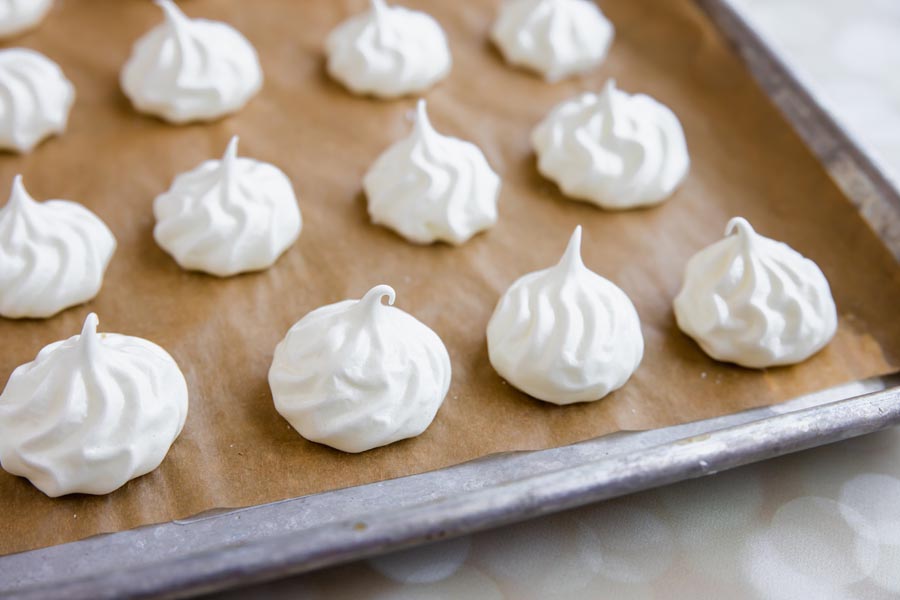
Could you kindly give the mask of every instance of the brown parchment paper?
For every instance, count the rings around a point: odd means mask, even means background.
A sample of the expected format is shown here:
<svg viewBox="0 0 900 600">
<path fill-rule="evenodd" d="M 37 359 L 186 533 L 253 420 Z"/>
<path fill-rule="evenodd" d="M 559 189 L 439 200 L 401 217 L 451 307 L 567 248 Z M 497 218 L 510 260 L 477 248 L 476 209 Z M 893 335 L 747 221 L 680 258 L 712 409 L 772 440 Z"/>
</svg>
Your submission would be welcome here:
<svg viewBox="0 0 900 600">
<path fill-rule="evenodd" d="M 436 129 L 477 143 L 503 178 L 499 225 L 462 247 L 415 246 L 368 222 L 360 182 L 365 169 L 384 148 L 408 132 L 414 99 L 385 102 L 352 96 L 324 75 L 323 38 L 341 20 L 365 7 L 364 0 L 193 0 L 181 2 L 187 14 L 228 21 L 245 33 L 258 50 L 267 76 L 263 91 L 241 113 L 214 124 L 175 127 L 135 113 L 118 88 L 117 76 L 134 40 L 162 18 L 151 2 L 132 0 L 61 0 L 40 28 L 9 43 L 38 49 L 59 62 L 79 90 L 68 132 L 24 156 L 0 154 L 0 185 L 7 186 L 19 171 L 36 199 L 67 198 L 85 203 L 109 224 L 120 244 L 97 299 L 45 321 L 0 321 L 0 379 L 5 381 L 15 366 L 31 360 L 45 344 L 77 334 L 88 311 L 99 313 L 101 329 L 150 338 L 170 351 L 184 370 L 190 389 L 190 410 L 184 431 L 159 469 L 106 496 L 49 499 L 23 479 L 0 473 L 0 553 L 20 551 L 224 507 L 240 507 L 430 470 L 499 451 L 547 448 L 619 430 L 659 427 L 772 403 L 837 383 L 885 372 L 900 361 L 900 269 L 755 84 L 699 9 L 689 1 L 604 0 L 601 7 L 616 25 L 616 38 L 607 62 L 590 76 L 553 85 L 504 64 L 487 39 L 497 0 L 404 0 L 404 4 L 430 12 L 446 27 L 455 60 L 451 76 L 426 94 Z M 422 436 L 356 456 L 302 440 L 274 410 L 266 378 L 274 346 L 292 323 L 317 306 L 360 295 L 379 282 L 396 287 L 398 304 L 436 330 L 448 346 L 453 366 L 453 386 L 433 425 Z M 519 275 L 557 262 L 576 224 L 583 224 L 585 264 L 620 285 L 634 301 L 642 320 L 647 349 L 642 365 L 627 386 L 600 402 L 559 408 L 536 401 L 505 385 L 488 363 L 484 330 L 499 295 Z M 676 328 L 670 305 L 689 255 L 721 236 L 728 217 L 745 215 L 761 233 L 786 242 L 821 265 L 832 286 L 841 316 L 835 341 L 804 365 L 758 372 L 715 363 Z M 597 90 L 610 76 L 626 91 L 648 93 L 672 107 L 684 124 L 693 164 L 685 184 L 668 203 L 653 209 L 614 213 L 567 200 L 537 173 L 528 133 L 555 103 L 582 90 Z M 151 202 L 178 173 L 222 153 L 231 135 L 240 134 L 240 154 L 278 164 L 294 181 L 305 222 L 299 242 L 270 270 L 223 280 L 182 270 L 153 242 Z"/>
</svg>

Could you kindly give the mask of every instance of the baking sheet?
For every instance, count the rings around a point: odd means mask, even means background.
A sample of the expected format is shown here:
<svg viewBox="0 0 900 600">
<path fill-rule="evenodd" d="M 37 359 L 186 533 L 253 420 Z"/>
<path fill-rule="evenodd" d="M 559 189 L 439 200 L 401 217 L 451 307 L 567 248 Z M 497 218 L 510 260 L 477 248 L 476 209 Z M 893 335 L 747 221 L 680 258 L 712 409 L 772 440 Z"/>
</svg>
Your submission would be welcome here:
<svg viewBox="0 0 900 600">
<path fill-rule="evenodd" d="M 220 1 L 194 0 L 184 6 L 189 15 L 226 20 L 239 27 L 258 48 L 268 77 L 262 93 L 242 113 L 215 124 L 175 128 L 133 113 L 117 87 L 117 75 L 134 39 L 159 20 L 158 10 L 146 2 L 62 1 L 41 28 L 14 42 L 41 50 L 59 62 L 80 91 L 68 133 L 24 157 L 0 155 L 0 183 L 21 172 L 36 198 L 63 197 L 83 201 L 109 223 L 120 243 L 99 298 L 47 321 L 0 321 L 0 378 L 34 356 L 42 345 L 78 332 L 86 312 L 96 310 L 103 330 L 144 336 L 168 348 L 187 374 L 192 402 L 186 428 L 160 469 L 105 497 L 46 498 L 24 480 L 0 473 L 0 501 L 5 509 L 0 531 L 0 552 L 7 553 L 190 515 L 213 508 L 243 506 L 428 470 L 498 451 L 552 447 L 618 430 L 658 427 L 776 402 L 811 390 L 888 371 L 900 361 L 900 325 L 894 317 L 900 277 L 896 264 L 759 90 L 701 12 L 689 1 L 607 0 L 601 6 L 618 27 L 609 61 L 589 78 L 553 85 L 505 66 L 486 38 L 497 2 L 407 2 L 433 14 L 447 29 L 456 64 L 450 78 L 426 95 L 437 130 L 475 141 L 504 179 L 499 226 L 461 248 L 411 246 L 391 232 L 368 224 L 359 180 L 383 147 L 407 133 L 414 99 L 383 103 L 351 96 L 325 77 L 321 47 L 326 32 L 365 2 Z M 423 436 L 360 455 L 348 455 L 302 440 L 273 409 L 265 377 L 273 348 L 291 323 L 318 305 L 360 295 L 382 281 L 397 288 L 398 304 L 434 328 L 448 344 L 454 369 L 454 384 L 435 422 Z M 499 294 L 520 274 L 556 262 L 573 227 L 585 227 L 584 259 L 587 265 L 616 282 L 632 297 L 641 316 L 647 348 L 643 364 L 629 385 L 600 403 L 557 408 L 530 399 L 505 385 L 488 364 L 483 330 Z M 820 264 L 832 284 L 841 317 L 840 333 L 827 349 L 802 366 L 756 372 L 714 363 L 676 329 L 670 307 L 687 257 L 720 235 L 728 217 L 746 215 L 761 233 L 784 240 Z M 528 142 L 529 130 L 557 102 L 581 90 L 596 89 L 611 75 L 624 90 L 648 92 L 673 108 L 683 121 L 693 161 L 692 172 L 677 196 L 659 208 L 612 214 L 566 200 L 537 173 Z M 153 243 L 151 201 L 177 173 L 221 152 L 232 134 L 241 135 L 241 154 L 277 163 L 294 179 L 306 223 L 298 243 L 268 272 L 223 280 L 182 271 Z"/>
</svg>

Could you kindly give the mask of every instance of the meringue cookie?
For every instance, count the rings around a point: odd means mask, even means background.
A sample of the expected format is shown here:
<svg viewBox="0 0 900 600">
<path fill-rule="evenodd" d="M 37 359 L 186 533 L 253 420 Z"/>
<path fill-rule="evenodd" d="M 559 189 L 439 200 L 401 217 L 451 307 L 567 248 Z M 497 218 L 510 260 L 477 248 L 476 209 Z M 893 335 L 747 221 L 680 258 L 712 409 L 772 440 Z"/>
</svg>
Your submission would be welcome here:
<svg viewBox="0 0 900 600">
<path fill-rule="evenodd" d="M 12 150 L 22 153 L 29 152 L 40 142 L 51 135 L 65 132 L 70 110 L 75 98 L 75 89 L 57 64 L 40 53 L 24 48 L 0 49 L 0 149 Z"/>
<path fill-rule="evenodd" d="M 9 201 L 0 211 L 0 302 L 0 315 L 9 318 L 35 317 L 42 318 L 51 316 L 64 309 L 90 300 L 99 292 L 105 271 L 116 248 L 116 240 L 109 228 L 96 215 L 80 204 L 64 200 L 50 200 L 38 204 L 25 190 L 20 176 L 15 176 Z"/>
<path fill-rule="evenodd" d="M 141 338 L 112 333 L 97 334 L 98 316 L 90 313 L 80 334 L 44 347 L 34 360 L 15 369 L 0 397 L 0 463 L 7 472 L 27 478 L 50 498 L 72 493 L 108 494 L 129 481 L 157 468 L 182 430 L 188 409 L 188 391 L 184 377 L 172 357 L 158 345 Z"/>
<path fill-rule="evenodd" d="M 304 438 L 348 452 L 361 452 L 421 434 L 432 422 L 448 391 L 451 378 L 451 366 L 446 348 L 435 332 L 406 312 L 381 303 L 384 297 L 393 305 L 396 293 L 388 285 L 377 285 L 360 300 L 347 300 L 313 310 L 294 325 L 276 348 L 268 377 L 276 409 Z"/>
<path fill-rule="evenodd" d="M 598 400 L 625 384 L 641 362 L 644 346 L 638 314 L 628 296 L 616 285 L 588 269 L 580 256 L 581 230 L 579 225 L 572 235 L 564 255 L 556 266 L 528 274 L 515 281 L 501 298 L 488 324 L 487 335 L 489 358 L 496 371 L 513 386 L 538 399 L 560 405 Z"/>
<path fill-rule="evenodd" d="M 728 222 L 725 232 L 726 237 L 697 253 L 687 262 L 683 286 L 674 301 L 675 316 L 680 329 L 696 340 L 705 352 L 713 358 L 755 369 L 801 362 L 824 347 L 836 333 L 837 313 L 827 280 L 817 265 L 785 244 L 757 234 L 745 219 L 736 216 Z"/>
<path fill-rule="evenodd" d="M 499 15 L 491 31 L 491 37 L 509 63 L 527 68 L 542 74 L 547 81 L 552 82 L 593 69 L 603 61 L 614 37 L 614 28 L 594 3 L 588 0 L 507 0 L 501 6 Z"/>
<path fill-rule="evenodd" d="M 375 162 L 365 175 L 363 185 L 368 201 L 369 215 L 374 223 L 386 225 L 413 242 L 425 244 L 440 240 L 461 245 L 476 233 L 494 225 L 497 220 L 497 201 L 501 179 L 491 168 L 482 152 L 474 144 L 437 133 L 429 123 L 424 99 L 418 102 L 416 123 L 410 136 L 387 149 Z"/>
<path fill-rule="evenodd" d="M 271 164 L 237 156 L 238 136 L 233 136 L 222 159 L 205 161 L 196 168 L 177 177 L 168 191 L 155 199 L 153 209 L 157 222 L 154 228 L 154 239 L 184 269 L 199 270 L 222 277 L 268 268 L 299 236 L 302 226 L 302 218 L 290 180 L 281 170 Z"/>
<path fill-rule="evenodd" d="M 555 181 L 566 195 L 609 209 L 625 209 L 659 203 L 671 194 L 687 174 L 690 162 L 682 127 L 673 112 L 652 98 L 643 94 L 630 95 L 616 89 L 614 80 L 609 80 L 601 94 L 585 93 L 558 105 L 532 132 L 532 143 L 538 157 L 538 169 L 545 176 Z"/>
<path fill-rule="evenodd" d="M 383 0 L 372 0 L 371 10 L 350 18 L 335 28 L 326 40 L 327 68 L 330 75 L 356 94 L 392 98 L 423 91 L 445 77 L 450 71 L 452 60 L 445 33 L 437 21 L 427 14 L 398 6 L 389 8 Z"/>
<path fill-rule="evenodd" d="M 255 49 L 243 35 L 228 24 L 204 19 L 188 19 L 171 0 L 155 0 L 165 13 L 166 20 L 136 42 L 131 55 L 121 74 L 121 86 L 135 107 L 140 111 L 155 115 L 176 124 L 214 120 L 239 110 L 260 90 L 263 80 L 262 70 Z"/>
<path fill-rule="evenodd" d="M 54 0 L 0 0 L 0 38 L 10 37 L 26 31 L 34 27 L 40 23 L 52 7 Z"/>
</svg>

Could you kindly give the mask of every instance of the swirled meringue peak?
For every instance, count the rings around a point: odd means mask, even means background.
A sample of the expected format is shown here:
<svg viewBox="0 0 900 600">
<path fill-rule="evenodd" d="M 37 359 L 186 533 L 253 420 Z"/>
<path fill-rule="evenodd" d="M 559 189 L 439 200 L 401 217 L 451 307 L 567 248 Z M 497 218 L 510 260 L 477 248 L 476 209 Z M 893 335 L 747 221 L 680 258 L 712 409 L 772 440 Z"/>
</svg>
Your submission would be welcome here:
<svg viewBox="0 0 900 600">
<path fill-rule="evenodd" d="M 53 5 L 53 0 L 0 0 L 0 38 L 10 37 L 26 31 L 36 26 L 42 21 Z"/>
<path fill-rule="evenodd" d="M 67 125 L 69 113 L 75 98 L 75 88 L 56 63 L 36 51 L 24 48 L 0 49 L 0 149 L 10 150 L 22 153 L 30 152 L 39 142 L 50 136 L 64 132 Z"/>
<path fill-rule="evenodd" d="M 728 222 L 725 232 L 726 237 L 697 253 L 687 262 L 683 286 L 673 302 L 678 327 L 696 341 L 706 353 L 714 359 L 753 368 L 762 368 L 801 362 L 824 347 L 836 333 L 837 313 L 828 282 L 817 265 L 785 244 L 757 234 L 745 219 L 736 216 Z"/>
<path fill-rule="evenodd" d="M 339 25 L 329 34 L 326 42 L 327 68 L 330 75 L 354 93 L 385 98 L 393 98 L 424 91 L 445 77 L 451 69 L 452 60 L 445 33 L 438 22 L 428 14 L 398 6 L 387 6 L 384 0 L 371 0 L 371 10 L 352 17 Z"/>
<path fill-rule="evenodd" d="M 360 300 L 347 300 L 315 309 L 295 324 L 277 346 L 269 373 L 269 381 L 276 409 L 304 438 L 348 452 L 361 452 L 421 434 L 432 422 L 448 391 L 451 378 L 451 367 L 448 352 L 436 333 L 409 314 L 395 307 L 382 304 L 383 297 L 392 305 L 395 298 L 395 291 L 387 285 L 377 285 Z"/>
<path fill-rule="evenodd" d="M 586 0 L 506 0 L 502 5 L 491 32 L 491 37 L 509 63 L 527 68 L 544 76 L 547 81 L 552 82 L 593 69 L 604 60 L 614 36 L 614 28 L 593 1 Z"/>
<path fill-rule="evenodd" d="M 226 23 L 202 19 L 188 19 L 171 0 L 154 0 L 165 13 L 165 21 L 138 40 L 121 74 L 121 87 L 138 111 L 155 115 L 175 124 L 214 120 L 238 111 L 260 90 L 263 80 L 262 70 L 255 49 L 241 33 Z"/>
<path fill-rule="evenodd" d="M 478 232 L 496 224 L 500 178 L 491 168 L 481 150 L 469 142 L 442 135 L 435 131 L 428 118 L 424 99 L 418 102 L 416 123 L 412 132 L 407 138 L 391 146 L 375 162 L 366 174 L 363 183 L 368 202 L 368 211 L 373 222 L 390 227 L 412 242 L 425 244 L 440 240 L 455 244 L 462 244 Z"/>
<path fill-rule="evenodd" d="M 644 344 L 638 314 L 628 296 L 613 283 L 588 269 L 583 263 L 580 252 L 582 231 L 579 225 L 572 235 L 564 255 L 556 266 L 527 274 L 514 282 L 501 298 L 488 324 L 487 339 L 490 361 L 498 373 L 511 384 L 535 398 L 559 405 L 598 400 L 624 385 L 642 361 Z"/>
<path fill-rule="evenodd" d="M 234 136 L 230 142 L 222 159 L 205 161 L 194 169 L 176 177 L 170 189 L 156 198 L 153 207 L 156 222 L 154 236 L 158 244 L 185 269 L 202 271 L 222 277 L 268 268 L 297 240 L 302 227 L 302 218 L 290 179 L 280 170 L 271 164 L 237 156 L 238 137 Z"/>
<path fill-rule="evenodd" d="M 99 292 L 105 271 L 116 248 L 116 240 L 112 233 L 99 217 L 80 204 L 64 200 L 54 200 L 38 203 L 26 192 L 20 176 L 15 176 L 9 201 L 0 211 L 0 315 L 9 318 L 42 318 L 51 316 L 67 308 L 90 300 Z"/>
<path fill-rule="evenodd" d="M 586 93 L 558 104 L 532 132 L 532 143 L 538 158 L 538 169 L 543 175 L 556 182 L 567 196 L 609 209 L 626 209 L 659 203 L 671 194 L 687 174 L 690 162 L 681 123 L 670 109 L 648 96 L 640 94 L 631 95 L 616 89 L 614 80 L 609 80 L 600 94 Z"/>
<path fill-rule="evenodd" d="M 20 366 L 14 370 L 0 398 L 0 464 L 9 473 L 28 478 L 39 490 L 52 497 L 73 493 L 106 494 L 159 466 L 184 425 L 188 407 L 188 391 L 184 377 L 172 357 L 156 344 L 141 338 L 113 333 L 97 333 L 98 318 L 90 313 L 80 334 L 44 347 L 33 361 Z"/>
</svg>

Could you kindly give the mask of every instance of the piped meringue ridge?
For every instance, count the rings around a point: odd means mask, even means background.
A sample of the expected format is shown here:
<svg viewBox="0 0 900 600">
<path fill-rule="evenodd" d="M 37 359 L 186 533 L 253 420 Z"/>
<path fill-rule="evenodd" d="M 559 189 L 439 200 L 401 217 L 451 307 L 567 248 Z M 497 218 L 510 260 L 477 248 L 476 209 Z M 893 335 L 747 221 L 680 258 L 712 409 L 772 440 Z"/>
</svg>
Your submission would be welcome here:
<svg viewBox="0 0 900 600">
<path fill-rule="evenodd" d="M 726 226 L 725 237 L 694 255 L 686 265 L 683 285 L 673 303 L 678 326 L 697 342 L 708 355 L 715 359 L 752 368 L 763 368 L 802 362 L 823 348 L 833 337 L 837 328 L 837 312 L 827 280 L 817 265 L 785 244 L 757 234 L 746 219 L 735 216 Z"/>
<path fill-rule="evenodd" d="M 302 228 L 302 217 L 291 182 L 281 170 L 271 164 L 237 156 L 238 136 L 233 136 L 221 160 L 208 160 L 192 170 L 177 176 L 169 190 L 156 198 L 153 207 L 155 218 L 154 237 L 159 245 L 185 269 L 202 271 L 222 277 L 269 268 L 297 240 Z"/>
<path fill-rule="evenodd" d="M 0 148 L 21 153 L 30 152 L 47 137 L 63 133 L 67 126 L 69 114 L 75 99 L 75 88 L 57 64 L 42 54 L 26 48 L 0 49 Z"/>
<path fill-rule="evenodd" d="M 428 120 L 425 101 L 419 99 L 415 124 L 409 136 L 393 145 L 379 156 L 365 175 L 363 185 L 366 194 L 369 214 L 373 222 L 391 228 L 410 241 L 422 244 L 443 241 L 457 245 L 464 243 L 477 233 L 496 224 L 500 178 L 491 168 L 482 152 L 472 143 L 439 134 Z"/>
<path fill-rule="evenodd" d="M 139 111 L 154 115 L 176 124 L 214 120 L 239 110 L 261 89 L 263 74 L 255 49 L 243 35 L 228 24 L 204 19 L 188 19 L 172 0 L 154 0 L 165 14 L 165 20 L 137 41 L 120 77 L 122 89 Z"/>
<path fill-rule="evenodd" d="M 641 362 L 644 347 L 638 314 L 628 296 L 613 283 L 588 269 L 584 264 L 580 252 L 582 231 L 580 226 L 575 229 L 560 261 L 553 267 L 527 274 L 515 281 L 499 300 L 487 328 L 489 358 L 497 373 L 515 387 L 537 399 L 561 405 L 598 400 L 624 385 Z"/>
<path fill-rule="evenodd" d="M 0 315 L 9 318 L 47 318 L 67 308 L 90 300 L 100 291 L 106 269 L 116 248 L 116 239 L 102 220 L 82 205 L 64 200 L 54 200 L 38 203 L 27 193 L 20 175 L 14 178 L 9 201 L 0 211 L 0 262 L 4 267 L 0 272 Z"/>
<path fill-rule="evenodd" d="M 369 290 L 360 300 L 347 300 L 315 309 L 298 321 L 276 348 L 268 377 L 276 409 L 304 438 L 348 452 L 361 452 L 421 434 L 432 422 L 448 391 L 451 377 L 450 359 L 445 346 L 436 333 L 409 314 L 393 306 L 396 292 L 389 285 L 378 285 Z"/>
<path fill-rule="evenodd" d="M 73 493 L 106 494 L 159 466 L 184 426 L 188 407 L 188 391 L 183 375 L 172 357 L 156 344 L 140 338 L 112 333 L 97 334 L 98 317 L 92 313 L 87 316 L 81 334 L 46 346 L 34 360 L 15 369 L 0 397 L 0 462 L 7 472 L 28 478 L 39 490 L 52 497 Z"/>
<path fill-rule="evenodd" d="M 0 38 L 12 37 L 36 27 L 44 18 L 53 6 L 53 0 L 0 0 Z"/>
<path fill-rule="evenodd" d="M 586 0 L 506 0 L 501 4 L 499 14 L 491 30 L 491 38 L 510 64 L 527 68 L 540 74 L 550 83 L 594 69 L 604 60 L 614 37 L 614 26 L 603 14 L 594 2 Z"/>
<path fill-rule="evenodd" d="M 382 0 L 371 0 L 371 7 L 367 12 L 355 15 L 337 26 L 326 39 L 327 69 L 330 75 L 353 93 L 389 99 L 422 92 L 444 78 L 451 69 L 452 59 L 445 34 L 439 23 L 428 14 L 399 6 L 389 6 Z"/>
<path fill-rule="evenodd" d="M 690 161 L 683 131 L 679 121 L 670 109 L 645 94 L 630 95 L 617 89 L 614 80 L 608 80 L 601 94 L 585 93 L 558 104 L 532 132 L 532 144 L 538 158 L 538 171 L 559 185 L 564 194 L 574 199 L 589 202 L 606 209 L 627 209 L 656 204 L 668 198 L 687 175 Z"/>
</svg>

